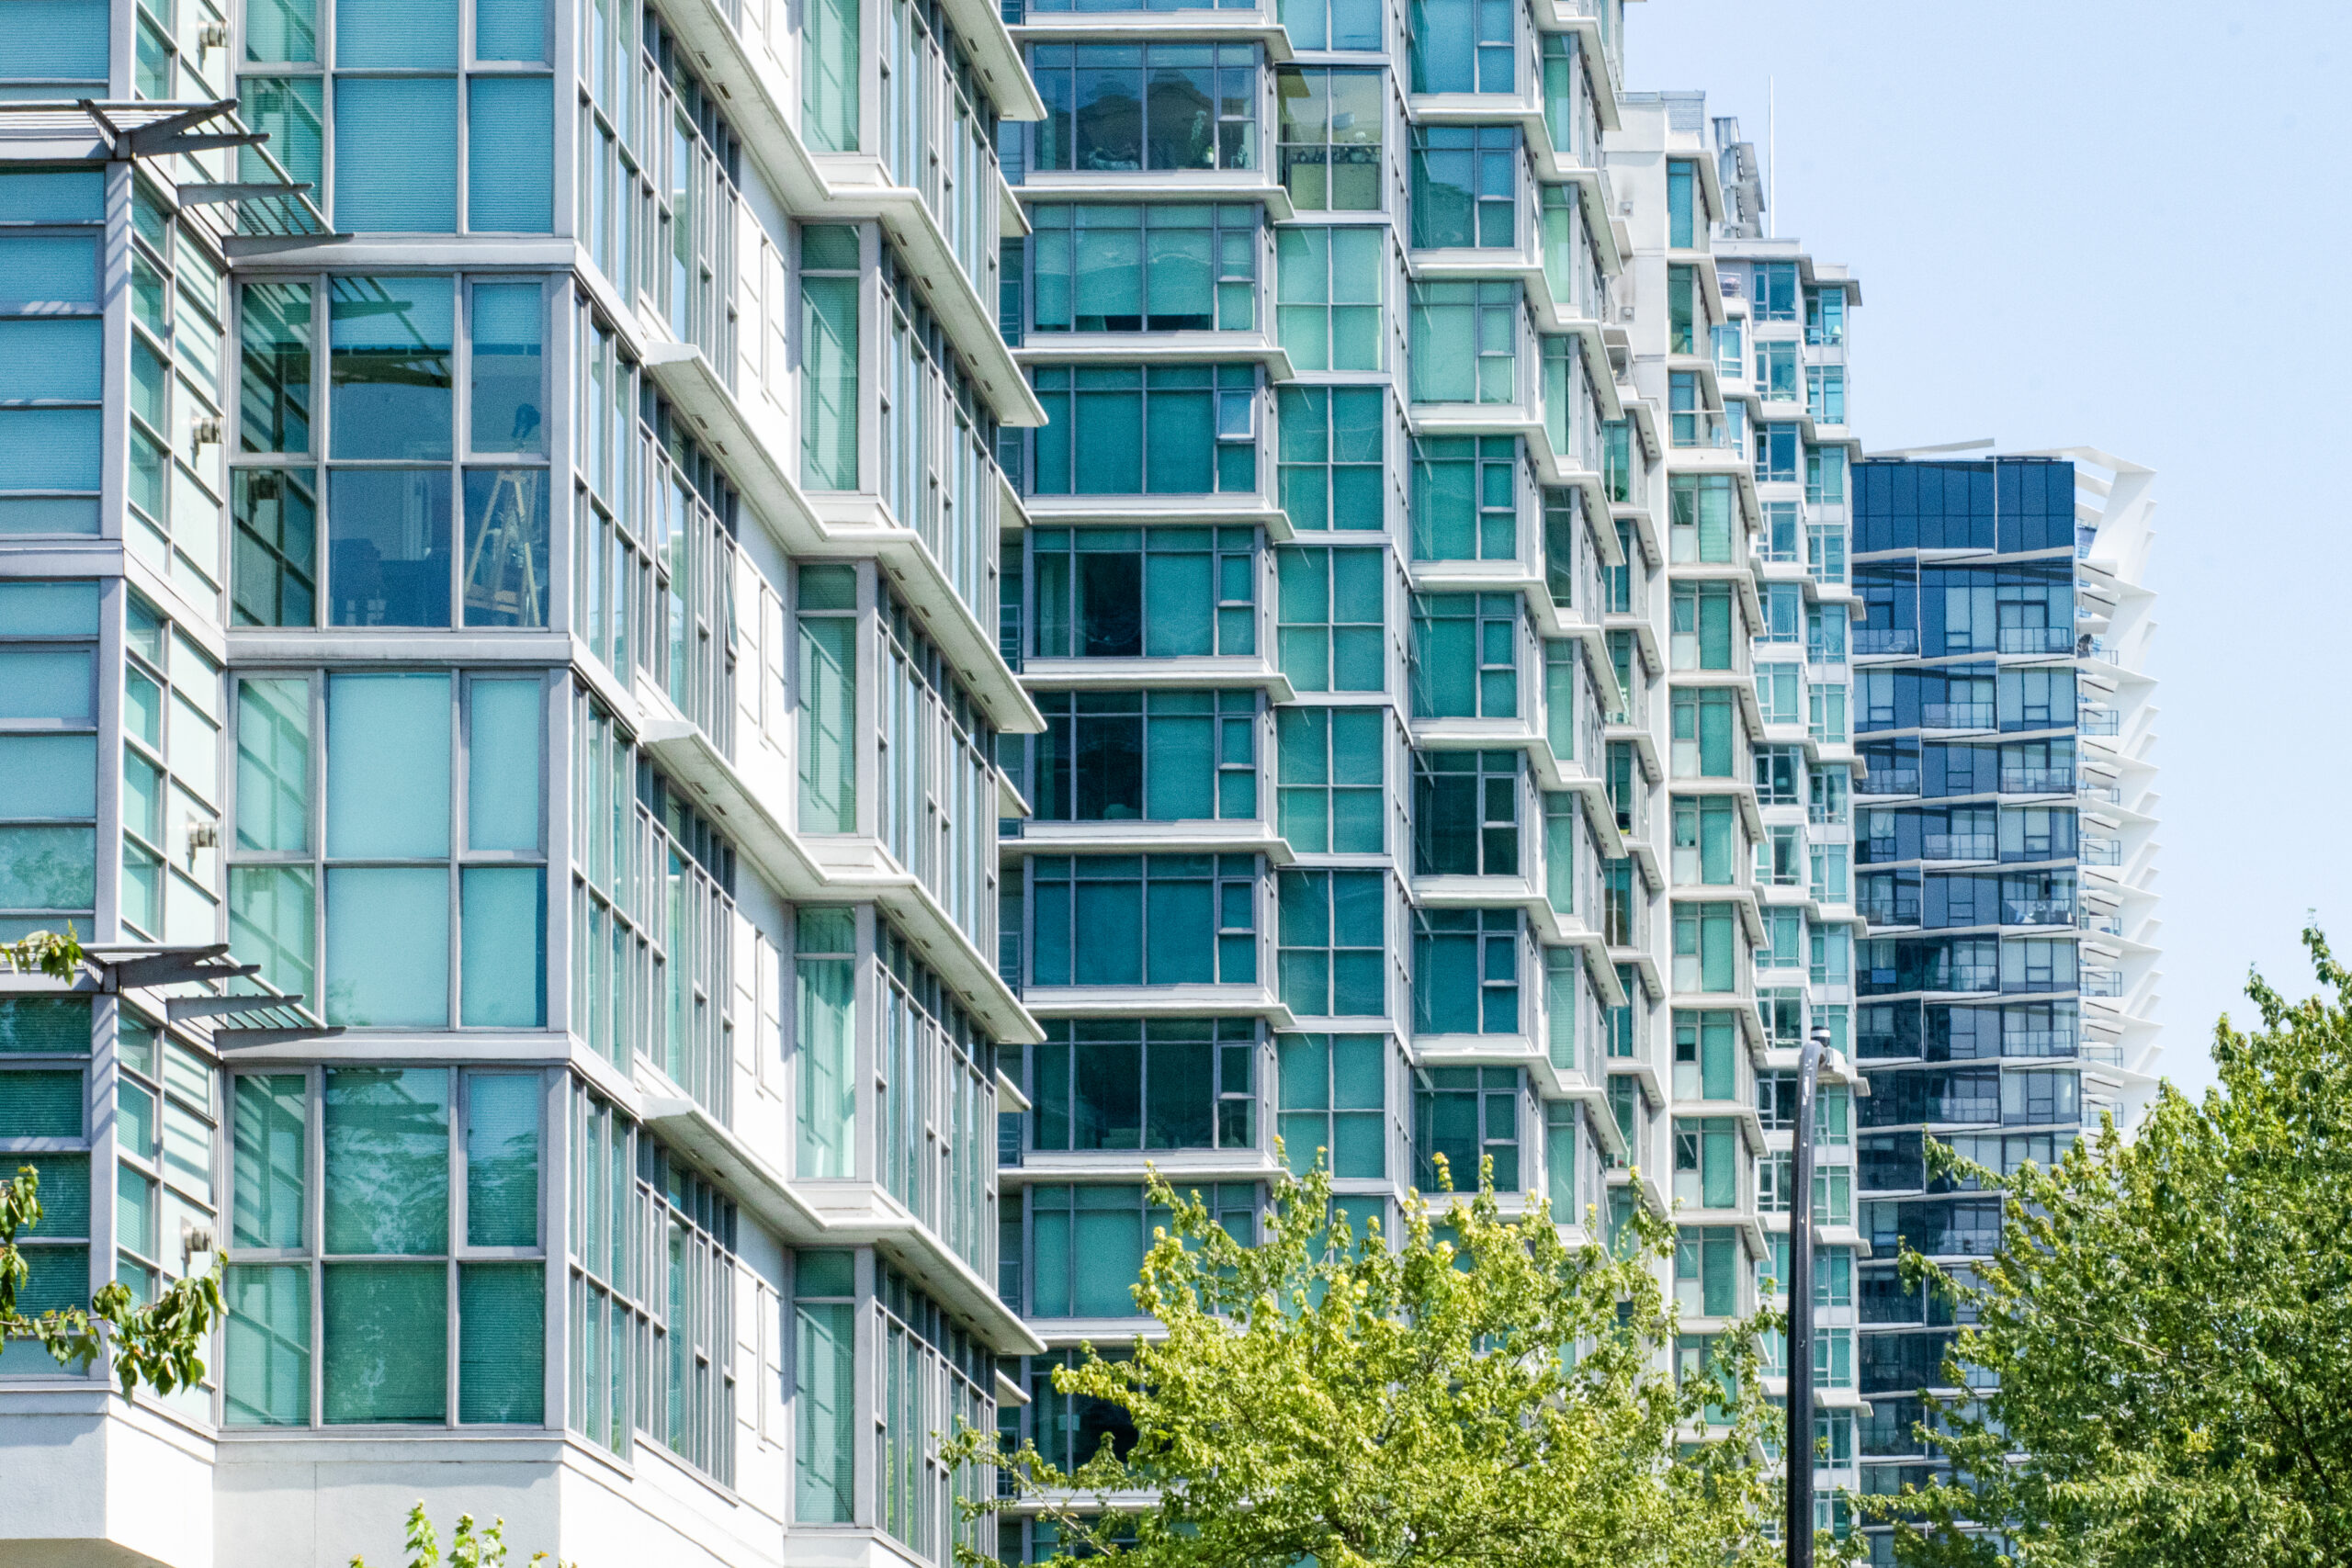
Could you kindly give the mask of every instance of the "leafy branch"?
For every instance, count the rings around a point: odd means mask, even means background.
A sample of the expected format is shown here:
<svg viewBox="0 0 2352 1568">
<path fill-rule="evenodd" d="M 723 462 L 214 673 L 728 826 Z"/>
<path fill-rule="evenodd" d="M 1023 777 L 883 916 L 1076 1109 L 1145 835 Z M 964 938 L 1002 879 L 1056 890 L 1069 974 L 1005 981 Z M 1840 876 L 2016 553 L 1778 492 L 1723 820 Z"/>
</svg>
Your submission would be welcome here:
<svg viewBox="0 0 2352 1568">
<path fill-rule="evenodd" d="M 37 1168 L 26 1164 L 0 1190 L 0 1338 L 39 1341 L 59 1363 L 83 1372 L 111 1350 L 111 1367 L 127 1397 L 143 1383 L 161 1395 L 199 1384 L 207 1368 L 200 1352 L 211 1325 L 224 1314 L 218 1260 L 208 1272 L 174 1280 L 151 1304 L 141 1306 L 128 1287 L 111 1281 L 94 1293 L 89 1308 L 69 1307 L 27 1315 L 17 1310 L 17 1293 L 29 1276 L 29 1265 L 16 1237 L 38 1226 L 42 1217 Z"/>
<path fill-rule="evenodd" d="M 446 1568 L 503 1568 L 507 1551 L 503 1533 L 503 1517 L 478 1529 L 473 1516 L 462 1513 L 455 1525 Z M 444 1568 L 437 1534 L 420 1499 L 407 1516 L 405 1544 L 410 1558 L 406 1568 Z M 546 1563 L 560 1568 L 568 1566 L 544 1551 L 533 1553 L 526 1566 Z M 356 1553 L 350 1560 L 349 1568 L 368 1568 L 363 1557 Z"/>
</svg>

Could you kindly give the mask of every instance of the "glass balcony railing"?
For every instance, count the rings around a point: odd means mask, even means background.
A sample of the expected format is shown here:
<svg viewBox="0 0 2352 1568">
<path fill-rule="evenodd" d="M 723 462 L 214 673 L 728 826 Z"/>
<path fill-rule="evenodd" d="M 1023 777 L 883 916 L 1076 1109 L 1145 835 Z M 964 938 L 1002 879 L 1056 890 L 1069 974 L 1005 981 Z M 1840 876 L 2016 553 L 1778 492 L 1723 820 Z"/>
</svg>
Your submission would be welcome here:
<svg viewBox="0 0 2352 1568">
<path fill-rule="evenodd" d="M 1989 729 L 1995 727 L 1996 704 L 1988 702 L 1946 703 L 1922 704 L 1922 727 L 1928 728 L 1949 729 Z"/>
<path fill-rule="evenodd" d="M 1708 449 L 1737 452 L 1738 445 L 1733 426 L 1721 411 L 1702 409 L 1674 411 L 1669 414 L 1670 442 L 1677 449 Z"/>
<path fill-rule="evenodd" d="M 2120 971 L 2104 967 L 2084 966 L 2079 973 L 2078 990 L 2082 996 L 2104 998 L 2120 998 L 2123 993 L 2122 977 Z"/>
<path fill-rule="evenodd" d="M 2002 924 L 2012 926 L 2047 926 L 2072 925 L 2075 923 L 2075 906 L 2071 898 L 2052 899 L 2003 899 Z"/>
<path fill-rule="evenodd" d="M 2075 645 L 2073 634 L 2064 627 L 2019 627 L 2005 626 L 1998 629 L 1998 651 L 2005 654 L 2067 653 Z"/>
<path fill-rule="evenodd" d="M 2075 773 L 2071 767 L 2004 767 L 1999 772 L 1999 788 L 2004 793 L 2052 794 L 2072 793 L 2075 787 Z"/>
<path fill-rule="evenodd" d="M 1909 628 L 1876 628 L 1863 627 L 1855 629 L 1851 634 L 1853 651 L 1859 655 L 1915 654 L 1919 649 L 1917 631 Z"/>
<path fill-rule="evenodd" d="M 2100 866 L 2120 866 L 2123 848 L 2120 839 L 2086 834 L 2081 840 L 2077 857 L 2083 863 Z"/>
<path fill-rule="evenodd" d="M 1920 774 L 1917 769 L 1873 769 L 1866 773 L 1860 793 L 1872 795 L 1917 795 L 1920 791 Z"/>
<path fill-rule="evenodd" d="M 2120 735 L 2120 710 L 2103 704 L 2084 703 L 2079 705 L 2076 728 L 2080 733 L 2094 736 L 2109 737 Z"/>
<path fill-rule="evenodd" d="M 1923 835 L 1922 858 L 1926 860 L 1992 860 L 1997 858 L 1996 836 L 1991 833 L 1943 834 L 1931 833 Z"/>
</svg>

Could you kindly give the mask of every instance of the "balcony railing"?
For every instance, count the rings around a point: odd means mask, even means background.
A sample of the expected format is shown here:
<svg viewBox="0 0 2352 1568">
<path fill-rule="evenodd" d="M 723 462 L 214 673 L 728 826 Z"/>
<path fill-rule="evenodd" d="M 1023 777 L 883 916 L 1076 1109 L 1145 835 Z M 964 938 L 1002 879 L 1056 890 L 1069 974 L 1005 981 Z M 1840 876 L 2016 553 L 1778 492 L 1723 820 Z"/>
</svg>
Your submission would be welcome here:
<svg viewBox="0 0 2352 1568">
<path fill-rule="evenodd" d="M 1721 411 L 1701 409 L 1676 411 L 1669 413 L 1670 443 L 1675 448 L 1698 448 L 1736 451 L 1738 447 L 1732 428 Z"/>
<path fill-rule="evenodd" d="M 2075 787 L 2075 776 L 2072 767 L 2018 767 L 2000 769 L 1999 788 L 2004 793 L 2046 794 L 2072 793 Z"/>
<path fill-rule="evenodd" d="M 2008 1058 L 2063 1057 L 2076 1055 L 2076 1036 L 2072 1029 L 2037 1031 L 2004 1030 L 2001 1038 L 2002 1056 Z"/>
<path fill-rule="evenodd" d="M 2078 911 L 2076 925 L 2085 931 L 2120 938 L 2123 935 L 2120 917 L 2116 914 L 2097 912 L 2086 907 Z"/>
<path fill-rule="evenodd" d="M 1012 930 L 1001 930 L 999 935 L 999 969 L 1001 979 L 1018 995 L 1021 989 L 1023 950 L 1022 932 Z"/>
<path fill-rule="evenodd" d="M 2101 866 L 2120 866 L 2123 856 L 2123 845 L 2120 839 L 2104 836 L 2085 834 L 2080 841 L 2078 857 L 2082 863 Z"/>
<path fill-rule="evenodd" d="M 1923 835 L 1922 858 L 1928 860 L 1992 860 L 1997 857 L 1996 835 L 1989 833 L 1955 834 L 1931 834 Z"/>
<path fill-rule="evenodd" d="M 2071 925 L 2075 922 L 2075 907 L 2072 899 L 2004 899 L 2002 924 L 2012 926 L 2042 926 Z"/>
<path fill-rule="evenodd" d="M 1917 769 L 1878 769 L 1865 773 L 1861 793 L 1873 795 L 1917 795 L 1920 791 L 1920 774 Z"/>
<path fill-rule="evenodd" d="M 2074 635 L 2064 627 L 2000 627 L 1998 631 L 1998 651 L 2005 654 L 2044 654 L 2067 652 L 2075 644 Z"/>
<path fill-rule="evenodd" d="M 1989 729 L 1995 727 L 1996 704 L 1984 702 L 1948 703 L 1922 704 L 1922 728 L 1943 729 Z"/>
<path fill-rule="evenodd" d="M 2105 737 L 2115 736 L 2120 733 L 2120 711 L 2104 704 L 2084 703 L 2078 705 L 2077 730 L 2083 734 Z"/>
<path fill-rule="evenodd" d="M 1919 649 L 1917 631 L 1909 628 L 1864 628 L 1855 629 L 1851 634 L 1853 651 L 1859 655 L 1913 654 Z"/>
<path fill-rule="evenodd" d="M 2120 971 L 2101 967 L 2084 966 L 2079 973 L 2078 989 L 2080 994 L 2086 997 L 2108 998 L 2119 998 L 2124 993 Z"/>
<path fill-rule="evenodd" d="M 2120 785 L 2110 783 L 2101 783 L 2084 778 L 2076 786 L 2075 792 L 2080 798 L 2099 800 L 2112 804 L 2120 805 L 2121 792 Z"/>
</svg>

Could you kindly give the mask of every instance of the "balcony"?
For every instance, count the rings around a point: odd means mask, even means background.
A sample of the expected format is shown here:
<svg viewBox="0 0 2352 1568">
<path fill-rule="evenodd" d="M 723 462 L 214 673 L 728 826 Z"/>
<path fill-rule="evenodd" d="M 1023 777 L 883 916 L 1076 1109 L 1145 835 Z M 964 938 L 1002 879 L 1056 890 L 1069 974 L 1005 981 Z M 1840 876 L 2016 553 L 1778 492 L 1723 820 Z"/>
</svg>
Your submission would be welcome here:
<svg viewBox="0 0 2352 1568">
<path fill-rule="evenodd" d="M 2110 783 L 2101 783 L 2084 778 L 2077 784 L 2075 793 L 2081 798 L 2099 801 L 2120 806 L 2121 793 L 2120 785 Z"/>
<path fill-rule="evenodd" d="M 2104 704 L 2082 703 L 2078 706 L 2076 729 L 2081 734 L 2102 737 L 2113 737 L 2120 734 L 2121 714 L 2119 709 Z"/>
<path fill-rule="evenodd" d="M 1741 449 L 1732 426 L 1721 411 L 1705 409 L 1674 411 L 1669 415 L 1670 446 L 1679 450 L 1713 450 L 1736 454 Z"/>
<path fill-rule="evenodd" d="M 1860 793 L 1871 795 L 1917 795 L 1920 791 L 1920 773 L 1916 768 L 1908 769 L 1874 769 L 1866 773 Z"/>
<path fill-rule="evenodd" d="M 1996 835 L 1992 833 L 1940 834 L 1923 834 L 1922 859 L 1932 861 L 1991 861 L 1997 857 Z"/>
<path fill-rule="evenodd" d="M 2063 627 L 2002 627 L 1998 630 L 1997 649 L 2002 654 L 2063 654 L 2074 650 L 2075 641 L 2072 632 Z"/>
<path fill-rule="evenodd" d="M 2105 867 L 2120 867 L 2123 856 L 2123 845 L 2120 839 L 2107 836 L 2085 834 L 2079 843 L 2078 859 L 2082 863 Z"/>
<path fill-rule="evenodd" d="M 2073 899 L 2004 899 L 2002 906 L 2002 924 L 2008 926 L 2062 926 L 2076 924 L 2076 908 Z"/>
<path fill-rule="evenodd" d="M 1989 702 L 1923 703 L 1921 723 L 1923 728 L 1953 730 L 1991 729 L 1996 726 L 1996 705 Z"/>
<path fill-rule="evenodd" d="M 2002 793 L 2025 794 L 2071 794 L 2075 790 L 2075 774 L 2071 767 L 2020 767 L 2000 769 L 1999 788 Z"/>
<path fill-rule="evenodd" d="M 1917 630 L 1906 628 L 1880 628 L 1861 627 L 1851 632 L 1852 649 L 1857 656 L 1917 654 L 1919 649 Z"/>
<path fill-rule="evenodd" d="M 2120 970 L 2085 965 L 2080 970 L 2077 988 L 2080 995 L 2092 998 L 2113 998 L 2121 997 L 2125 992 Z"/>
</svg>

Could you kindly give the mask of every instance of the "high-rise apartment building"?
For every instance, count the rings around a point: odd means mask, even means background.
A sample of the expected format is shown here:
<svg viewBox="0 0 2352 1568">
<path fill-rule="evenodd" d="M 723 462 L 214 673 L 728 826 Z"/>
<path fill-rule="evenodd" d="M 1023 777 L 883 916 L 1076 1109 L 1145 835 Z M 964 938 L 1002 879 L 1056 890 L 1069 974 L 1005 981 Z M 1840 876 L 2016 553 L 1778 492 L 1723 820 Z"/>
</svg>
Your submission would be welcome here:
<svg viewBox="0 0 2352 1568">
<path fill-rule="evenodd" d="M 998 737 L 1042 723 L 997 651 L 1000 430 L 1045 417 L 995 327 L 1000 235 L 1014 221 L 995 152 L 999 121 L 1043 111 L 997 11 L 968 0 L 820 0 L 805 6 L 469 0 L 49 0 L 8 6 L 0 73 L 0 918 L 10 933 L 71 925 L 99 948 L 107 986 L 0 981 L 0 1153 L 44 1177 L 26 1305 L 59 1305 L 223 1262 L 229 1317 L 201 1389 L 127 1402 L 19 1344 L 0 1367 L 0 1435 L 12 1473 L 0 1557 L 62 1562 L 288 1565 L 393 1557 L 407 1506 L 503 1517 L 515 1544 L 584 1562 L 951 1562 L 961 1522 L 938 1433 L 995 1421 L 1003 1359 L 1043 1348 L 996 1296 L 998 1055 L 1037 1032 L 996 971 Z M 293 1004 L 205 996 L 220 979 L 173 979 L 217 943 Z"/>
<path fill-rule="evenodd" d="M 2150 1085 L 2156 997 L 2152 686 L 2143 670 L 2154 601 L 2142 583 L 2153 512 L 2148 469 L 2086 449 L 1981 460 L 1868 459 L 1852 471 L 1855 724 L 1863 769 L 1856 810 L 1857 897 L 1870 933 L 1857 953 L 1855 1048 L 1872 1091 L 1861 1103 L 1858 1169 L 1862 1232 L 1875 1259 L 1859 1270 L 1860 1393 L 1871 1403 L 1859 1451 L 1864 1490 L 1892 1494 L 1934 1469 L 1916 1434 L 1921 1388 L 1942 1388 L 1952 1312 L 1930 1294 L 1905 1290 L 1890 1260 L 1901 1244 L 1960 1271 L 1998 1243 L 2000 1198 L 1927 1169 L 1922 1141 L 1930 1135 L 1991 1170 L 2050 1163 L 2106 1112 L 2126 1122 Z"/>
<path fill-rule="evenodd" d="M 1839 1523 L 1835 1494 L 1852 1487 L 1856 1235 L 1852 1184 L 1851 959 L 1855 947 L 1849 658 L 1848 348 L 1859 284 L 1790 240 L 1767 237 L 1754 150 L 1694 92 L 1632 95 L 1607 161 L 1632 243 L 1618 310 L 1635 420 L 1623 450 L 1659 457 L 1643 479 L 1632 461 L 1617 513 L 1628 564 L 1603 618 L 1625 706 L 1609 716 L 1610 777 L 1630 831 L 1628 862 L 1603 868 L 1626 919 L 1611 936 L 1631 1005 L 1609 1040 L 1610 1097 L 1642 1176 L 1640 1196 L 1670 1209 L 1681 1231 L 1674 1273 L 1690 1366 L 1727 1321 L 1786 1293 L 1790 1223 L 1805 1210 L 1791 1189 L 1797 1057 L 1808 1032 L 1828 1034 L 1814 1181 L 1816 1433 L 1829 1447 L 1818 1481 L 1821 1524 Z M 1767 1347 L 1768 1388 L 1778 1393 L 1776 1347 Z"/>
<path fill-rule="evenodd" d="M 1076 1345 L 1131 1341 L 1153 1167 L 1253 1235 L 1272 1179 L 1323 1158 L 1358 1227 L 1450 1178 L 1605 1239 L 1637 1203 L 1675 1220 L 1684 1366 L 1783 1280 L 1792 1217 L 1814 1215 L 1824 1495 L 1887 1476 L 1870 1369 L 1903 1354 L 1872 1272 L 1926 1213 L 1889 1174 L 1984 1074 L 1925 1063 L 2075 1053 L 2083 1077 L 1994 1065 L 2041 1133 L 2129 1089 L 2150 1028 L 2143 472 L 2117 466 L 2102 522 L 2048 546 L 1929 542 L 1880 475 L 1984 468 L 1860 462 L 1846 408 L 1856 280 L 1767 230 L 1754 150 L 1697 95 L 1625 89 L 1620 0 L 1339 0 L 1114 9 L 1091 3 L 363 0 L 9 0 L 40 20 L 0 40 L 0 936 L 72 922 L 96 948 L 80 987 L 0 975 L 0 1158 L 43 1171 L 29 1306 L 224 1264 L 231 1314 L 202 1390 L 128 1403 L 19 1345 L 0 1357 L 0 1438 L 40 1506 L 0 1517 L 0 1546 L 63 1562 L 309 1564 L 390 1551 L 407 1504 L 507 1517 L 512 1540 L 583 1562 L 950 1564 L 958 1539 L 1024 1562 L 1056 1542 L 1019 1516 L 978 1540 L 937 1452 L 960 1420 L 1082 1460 L 1119 1422 L 1051 1388 Z M 1789 1190 L 1797 1047 L 1816 1028 L 1833 1041 L 1814 1193 Z M 2011 762 L 2007 703 L 2063 667 L 2082 749 Z M 1995 931 L 1951 936 L 1956 860 L 1980 860 Z M 1933 680 L 1943 719 L 1983 665 L 1986 725 L 1900 719 Z M 2078 640 L 2008 649 L 2028 602 Z M 1996 790 L 1943 788 L 1972 744 Z M 1949 854 L 1964 805 L 1994 852 Z"/>
</svg>

